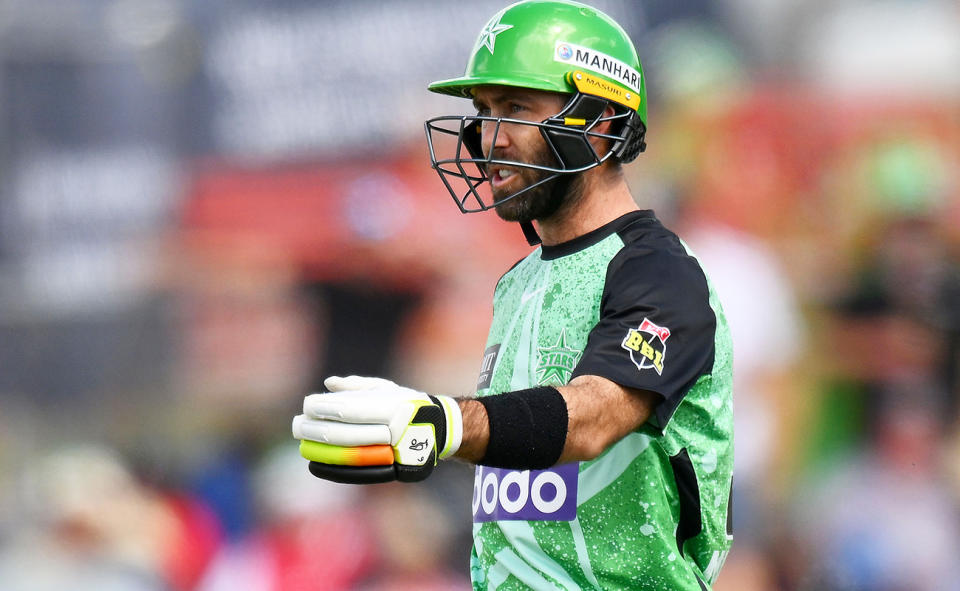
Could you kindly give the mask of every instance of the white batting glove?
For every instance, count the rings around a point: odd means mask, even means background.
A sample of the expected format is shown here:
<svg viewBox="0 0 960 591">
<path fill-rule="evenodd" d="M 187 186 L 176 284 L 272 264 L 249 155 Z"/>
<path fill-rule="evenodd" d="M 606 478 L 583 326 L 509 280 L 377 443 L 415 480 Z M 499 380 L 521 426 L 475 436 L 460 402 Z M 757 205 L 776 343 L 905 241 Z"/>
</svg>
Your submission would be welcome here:
<svg viewBox="0 0 960 591">
<path fill-rule="evenodd" d="M 301 440 L 300 454 L 310 461 L 309 469 L 315 476 L 329 480 L 348 483 L 371 483 L 393 481 L 420 481 L 430 475 L 437 460 L 451 456 L 459 449 L 463 431 L 461 412 L 455 400 L 445 396 L 433 396 L 398 385 L 386 379 L 356 376 L 342 377 L 332 376 L 323 381 L 329 393 L 308 395 L 304 401 L 303 414 L 294 417 L 292 428 L 294 438 Z"/>
</svg>

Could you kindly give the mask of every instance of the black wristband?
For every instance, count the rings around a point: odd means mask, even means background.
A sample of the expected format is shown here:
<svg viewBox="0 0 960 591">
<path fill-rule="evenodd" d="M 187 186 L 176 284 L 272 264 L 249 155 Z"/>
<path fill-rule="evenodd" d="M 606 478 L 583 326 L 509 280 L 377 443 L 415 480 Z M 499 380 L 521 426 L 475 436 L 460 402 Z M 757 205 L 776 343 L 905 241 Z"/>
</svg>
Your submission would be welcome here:
<svg viewBox="0 0 960 591">
<path fill-rule="evenodd" d="M 487 466 L 522 470 L 546 468 L 555 465 L 563 450 L 567 436 L 568 418 L 566 402 L 556 388 L 545 386 L 477 398 L 485 407 L 489 423 L 489 439 L 485 455 L 478 463 Z"/>
</svg>

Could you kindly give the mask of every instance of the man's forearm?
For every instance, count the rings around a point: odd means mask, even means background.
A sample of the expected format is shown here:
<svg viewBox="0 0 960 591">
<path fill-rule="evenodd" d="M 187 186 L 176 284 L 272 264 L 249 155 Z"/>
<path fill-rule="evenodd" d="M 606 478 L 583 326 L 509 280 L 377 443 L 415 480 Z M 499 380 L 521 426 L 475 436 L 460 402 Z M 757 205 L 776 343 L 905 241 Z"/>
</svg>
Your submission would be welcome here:
<svg viewBox="0 0 960 591">
<path fill-rule="evenodd" d="M 630 390 L 603 378 L 592 376 L 582 376 L 557 389 L 549 388 L 555 397 L 552 404 L 544 405 L 550 398 L 524 398 L 528 402 L 538 401 L 542 404 L 516 405 L 518 397 L 533 394 L 549 394 L 546 388 L 496 395 L 483 401 L 473 398 L 457 399 L 463 418 L 463 439 L 456 457 L 474 464 L 489 460 L 493 466 L 516 467 L 538 467 L 551 461 L 563 463 L 593 459 L 618 440 L 647 420 L 658 402 L 659 395 L 649 392 Z M 492 408 L 497 410 L 497 443 L 491 448 L 491 419 L 485 405 L 493 402 L 500 396 L 509 396 Z M 554 447 L 556 455 L 545 461 L 537 451 Z M 498 458 L 487 458 L 488 451 Z"/>
</svg>

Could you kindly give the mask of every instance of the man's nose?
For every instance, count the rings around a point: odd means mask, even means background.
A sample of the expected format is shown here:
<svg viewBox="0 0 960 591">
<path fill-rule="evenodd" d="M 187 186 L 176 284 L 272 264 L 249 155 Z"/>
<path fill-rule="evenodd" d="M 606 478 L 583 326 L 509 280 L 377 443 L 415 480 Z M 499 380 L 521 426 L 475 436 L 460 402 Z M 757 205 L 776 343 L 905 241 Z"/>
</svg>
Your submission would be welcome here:
<svg viewBox="0 0 960 591">
<path fill-rule="evenodd" d="M 481 145 L 485 155 L 491 154 L 492 149 L 501 149 L 507 147 L 511 141 L 507 130 L 507 126 L 497 121 L 484 121 L 481 126 Z"/>
</svg>

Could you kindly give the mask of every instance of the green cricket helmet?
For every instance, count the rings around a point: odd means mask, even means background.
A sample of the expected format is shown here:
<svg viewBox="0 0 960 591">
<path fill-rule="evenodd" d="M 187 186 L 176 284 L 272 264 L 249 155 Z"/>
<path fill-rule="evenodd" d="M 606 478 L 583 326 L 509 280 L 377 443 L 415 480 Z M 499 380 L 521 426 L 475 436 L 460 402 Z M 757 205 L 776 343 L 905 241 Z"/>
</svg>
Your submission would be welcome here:
<svg viewBox="0 0 960 591">
<path fill-rule="evenodd" d="M 643 150 L 647 114 L 645 81 L 636 49 L 626 32 L 606 14 L 580 3 L 558 0 L 528 0 L 511 5 L 494 15 L 480 32 L 463 76 L 430 84 L 429 91 L 472 99 L 472 89 L 484 85 L 501 85 L 561 93 L 570 97 L 561 111 L 539 123 L 501 117 L 473 116 L 445 116 L 429 119 L 425 124 L 432 165 L 463 212 L 484 211 L 559 176 L 583 172 L 612 158 L 629 163 Z M 552 166 L 497 159 L 482 151 L 479 128 L 483 122 L 494 126 L 492 146 L 503 124 L 537 126 L 557 162 Z M 497 164 L 540 170 L 548 174 L 541 180 L 495 202 L 477 190 L 488 181 L 487 168 Z M 590 142 L 591 137 L 607 138 L 609 149 L 601 155 Z M 614 123 L 605 134 L 594 129 L 605 120 Z M 450 182 L 457 177 L 466 183 L 466 190 L 457 190 Z M 613 107 L 613 116 L 605 115 L 608 106 Z M 440 154 L 445 139 L 447 152 Z"/>
</svg>

